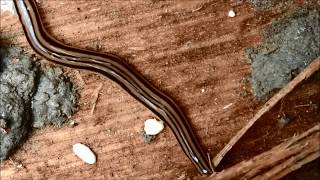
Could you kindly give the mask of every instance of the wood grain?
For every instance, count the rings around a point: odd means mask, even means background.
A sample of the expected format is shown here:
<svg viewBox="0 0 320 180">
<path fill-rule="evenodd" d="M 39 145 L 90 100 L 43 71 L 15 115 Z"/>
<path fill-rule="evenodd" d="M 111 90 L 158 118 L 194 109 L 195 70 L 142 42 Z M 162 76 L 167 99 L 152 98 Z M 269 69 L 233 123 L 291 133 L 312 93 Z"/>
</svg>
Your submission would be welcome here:
<svg viewBox="0 0 320 180">
<path fill-rule="evenodd" d="M 196 133 L 213 158 L 238 130 L 242 128 L 253 115 L 261 103 L 256 101 L 252 94 L 250 86 L 244 82 L 250 72 L 250 66 L 246 60 L 244 49 L 255 45 L 261 40 L 260 29 L 268 23 L 281 12 L 254 12 L 248 4 L 217 0 L 178 1 L 138 0 L 125 1 L 121 0 L 104 1 L 96 0 L 91 1 L 79 0 L 39 0 L 39 8 L 47 29 L 56 38 L 67 44 L 101 52 L 111 52 L 122 56 L 151 82 L 176 100 L 188 117 Z M 52 127 L 32 131 L 26 141 L 12 158 L 22 163 L 25 168 L 18 170 L 9 160 L 1 164 L 1 179 L 174 179 L 184 174 L 188 177 L 198 176 L 195 169 L 182 152 L 172 132 L 167 128 L 149 144 L 144 144 L 142 136 L 143 122 L 154 115 L 131 97 L 113 82 L 95 73 L 65 68 L 66 74 L 74 80 L 79 87 L 80 99 L 79 112 L 71 118 L 79 124 L 73 128 L 64 127 L 60 129 Z M 23 46 L 29 54 L 34 54 L 27 43 L 17 17 L 6 13 L 1 13 L 0 28 L 3 42 Z M 79 142 L 86 144 L 97 154 L 97 164 L 87 165 L 80 161 L 72 152 L 72 145 Z M 100 85 L 103 84 L 93 115 L 91 114 L 93 94 Z M 236 17 L 230 18 L 226 15 L 231 8 L 236 12 Z M 223 108 L 232 103 L 231 107 Z M 46 63 L 45 59 L 40 61 Z"/>
<path fill-rule="evenodd" d="M 320 133 L 320 123 L 302 134 L 298 136 L 294 136 L 286 141 L 271 149 L 247 161 L 244 161 L 211 177 L 207 178 L 200 178 L 208 180 L 211 179 L 217 180 L 242 179 L 268 180 L 271 179 L 279 179 L 283 177 L 293 171 L 300 168 L 304 165 L 320 157 L 320 146 L 318 145 Z"/>
</svg>

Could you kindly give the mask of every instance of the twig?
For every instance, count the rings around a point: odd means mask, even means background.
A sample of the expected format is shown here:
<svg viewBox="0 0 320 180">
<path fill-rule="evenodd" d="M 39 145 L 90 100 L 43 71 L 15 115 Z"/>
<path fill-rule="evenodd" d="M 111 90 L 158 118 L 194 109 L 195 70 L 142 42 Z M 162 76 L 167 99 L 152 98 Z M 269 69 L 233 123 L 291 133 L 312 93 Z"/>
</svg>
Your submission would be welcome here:
<svg viewBox="0 0 320 180">
<path fill-rule="evenodd" d="M 223 109 L 226 109 L 232 106 L 234 104 L 232 103 L 229 104 L 223 107 Z"/>
<path fill-rule="evenodd" d="M 198 178 L 198 180 L 207 180 L 211 179 L 218 180 L 241 179 L 278 179 L 284 176 L 310 162 L 319 157 L 320 157 L 320 147 L 318 144 L 320 132 L 320 123 L 312 128 L 298 136 L 293 136 L 288 140 L 274 147 L 270 150 L 258 155 L 254 157 L 249 160 L 243 161 L 233 166 L 228 169 L 222 171 L 211 177 L 203 178 Z"/>
<path fill-rule="evenodd" d="M 193 10 L 192 9 L 192 13 L 200 10 L 208 3 L 206 2 L 204 2 L 201 6 Z"/>
<path fill-rule="evenodd" d="M 99 95 L 99 93 L 101 89 L 103 86 L 102 82 L 96 90 L 94 94 L 93 100 L 92 103 L 91 115 L 93 115 L 96 107 L 97 102 Z"/>
<path fill-rule="evenodd" d="M 191 11 L 194 12 L 201 10 L 204 6 L 203 5 L 199 7 Z"/>
<path fill-rule="evenodd" d="M 304 107 L 308 107 L 312 105 L 313 104 L 303 104 L 301 105 L 297 105 L 293 108 Z"/>
<path fill-rule="evenodd" d="M 308 156 L 301 160 L 302 161 L 297 162 L 291 166 L 286 168 L 287 169 L 284 169 L 278 173 L 278 174 L 274 176 L 274 179 L 279 179 L 285 176 L 291 172 L 292 172 L 300 168 L 304 165 L 311 162 L 316 159 L 320 157 L 320 151 L 319 151 L 312 153 Z"/>
<path fill-rule="evenodd" d="M 255 115 L 247 124 L 247 125 L 240 130 L 228 143 L 214 158 L 213 163 L 214 161 L 214 168 L 215 166 L 216 168 L 223 158 L 228 152 L 239 140 L 257 120 L 267 112 L 274 106 L 285 96 L 289 93 L 301 82 L 309 77 L 315 72 L 320 69 L 320 59 L 319 57 L 316 59 L 310 64 L 297 76 L 291 81 L 283 88 L 264 104 L 262 107 Z"/>
<path fill-rule="evenodd" d="M 315 133 L 319 131 L 320 131 L 320 126 L 319 124 L 310 129 L 306 132 L 302 134 L 299 136 L 293 136 L 295 137 L 290 140 L 292 141 L 288 141 L 286 148 L 292 146 L 295 142 L 300 141 L 305 138 L 311 134 Z"/>
</svg>

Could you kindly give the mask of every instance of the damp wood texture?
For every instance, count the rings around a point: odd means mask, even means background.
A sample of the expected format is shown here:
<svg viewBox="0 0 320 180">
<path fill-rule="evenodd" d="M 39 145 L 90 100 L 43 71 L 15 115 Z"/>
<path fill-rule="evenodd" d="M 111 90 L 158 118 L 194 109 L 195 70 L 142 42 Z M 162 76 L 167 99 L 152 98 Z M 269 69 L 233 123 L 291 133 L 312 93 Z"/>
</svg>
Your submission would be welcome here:
<svg viewBox="0 0 320 180">
<path fill-rule="evenodd" d="M 157 88 L 174 99 L 186 116 L 197 136 L 202 147 L 208 150 L 209 155 L 212 159 L 265 103 L 255 99 L 249 79 L 252 66 L 248 63 L 245 50 L 262 42 L 262 29 L 295 5 L 268 11 L 255 11 L 249 3 L 201 0 L 197 1 L 94 1 L 44 0 L 37 3 L 46 29 L 53 37 L 66 44 L 103 53 L 113 53 L 120 56 Z M 172 131 L 167 127 L 148 144 L 144 142 L 142 133 L 144 120 L 156 117 L 153 113 L 133 98 L 112 81 L 100 75 L 89 71 L 63 68 L 67 75 L 77 83 L 80 95 L 79 110 L 71 119 L 78 125 L 59 129 L 52 127 L 33 132 L 26 141 L 9 160 L 1 164 L 1 178 L 30 179 L 54 178 L 69 179 L 132 179 L 136 177 L 143 179 L 176 179 L 180 177 L 194 178 L 200 175 L 181 149 Z M 311 113 L 300 119 L 302 124 L 289 123 L 288 128 L 276 128 L 278 133 L 271 133 L 271 127 L 277 127 L 275 122 L 267 131 L 260 127 L 253 127 L 253 132 L 259 136 L 249 136 L 239 142 L 246 142 L 244 154 L 230 152 L 217 170 L 227 168 L 256 156 L 279 144 L 296 133 L 303 133 L 315 125 L 316 112 L 308 109 Z M 0 24 L 1 42 L 21 46 L 30 54 L 34 54 L 25 37 L 18 18 L 8 13 L 1 13 Z M 316 77 L 297 88 L 283 103 L 283 111 L 290 110 L 289 106 L 296 106 L 310 104 L 310 98 L 317 97 Z M 79 142 L 87 144 L 97 156 L 97 162 L 93 165 L 86 165 L 73 154 L 72 145 Z M 102 85 L 92 114 L 92 100 L 102 83 Z M 301 114 L 307 110 L 303 107 L 293 109 Z M 231 9 L 236 13 L 235 17 L 229 18 L 228 13 Z M 243 144 L 234 147 L 236 152 L 240 152 Z M 26 168 L 17 168 L 15 164 L 20 163 Z M 277 117 L 278 110 L 269 115 Z M 44 64 L 49 62 L 41 60 Z M 276 139 L 272 134 L 277 134 Z"/>
</svg>

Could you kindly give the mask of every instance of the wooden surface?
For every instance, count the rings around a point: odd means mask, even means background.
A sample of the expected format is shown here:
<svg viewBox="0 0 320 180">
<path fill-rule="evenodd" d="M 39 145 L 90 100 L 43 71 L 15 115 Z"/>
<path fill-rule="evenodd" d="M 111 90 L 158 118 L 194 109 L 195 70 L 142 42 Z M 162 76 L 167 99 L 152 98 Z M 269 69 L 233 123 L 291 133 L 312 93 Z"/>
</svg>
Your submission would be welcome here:
<svg viewBox="0 0 320 180">
<path fill-rule="evenodd" d="M 284 177 L 291 172 L 296 170 L 300 168 L 304 165 L 320 157 L 320 148 L 319 144 L 320 128 L 320 123 L 304 133 L 300 135 L 294 136 L 286 141 L 268 151 L 265 152 L 248 160 L 237 164 L 228 169 L 216 174 L 217 175 L 207 178 L 198 178 L 198 180 L 210 180 L 208 179 L 217 180 L 222 180 L 239 179 L 240 176 L 243 179 L 267 180 L 274 179 L 279 179 Z M 306 177 L 300 177 L 303 178 L 308 178 Z"/>
<path fill-rule="evenodd" d="M 101 52 L 112 52 L 122 56 L 151 82 L 176 100 L 186 114 L 203 145 L 212 157 L 217 154 L 238 130 L 242 128 L 253 115 L 261 103 L 257 102 L 253 96 L 249 84 L 244 82 L 250 72 L 250 66 L 246 60 L 244 49 L 260 42 L 261 28 L 270 22 L 280 12 L 254 12 L 248 4 L 225 1 L 203 0 L 192 1 L 122 0 L 103 1 L 65 0 L 39 0 L 40 13 L 50 34 L 64 43 Z M 12 157 L 14 162 L 21 162 L 25 168 L 18 168 L 9 160 L 1 164 L 1 179 L 175 179 L 179 177 L 197 177 L 196 170 L 183 153 L 172 133 L 168 127 L 149 144 L 143 143 L 142 132 L 144 120 L 154 116 L 151 112 L 131 97 L 116 84 L 104 77 L 91 72 L 74 70 L 66 68 L 67 75 L 78 85 L 81 96 L 79 112 L 71 118 L 79 124 L 73 128 L 64 127 L 60 129 L 52 127 L 33 131 L 23 145 Z M 16 44 L 25 48 L 30 54 L 34 54 L 27 43 L 17 17 L 6 13 L 2 13 L 0 30 L 6 43 Z M 96 153 L 98 159 L 96 165 L 86 165 L 73 154 L 72 145 L 79 142 L 86 144 Z M 101 89 L 94 114 L 90 115 L 95 91 L 102 84 Z M 231 18 L 226 15 L 231 8 L 236 12 L 236 17 Z"/>
</svg>

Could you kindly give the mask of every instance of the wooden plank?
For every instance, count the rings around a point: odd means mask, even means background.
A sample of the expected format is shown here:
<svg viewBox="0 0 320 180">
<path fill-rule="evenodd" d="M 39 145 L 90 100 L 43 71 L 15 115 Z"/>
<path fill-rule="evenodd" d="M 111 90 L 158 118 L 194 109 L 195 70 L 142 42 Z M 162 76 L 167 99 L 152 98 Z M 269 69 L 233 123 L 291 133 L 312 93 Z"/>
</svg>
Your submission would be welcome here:
<svg viewBox="0 0 320 180">
<path fill-rule="evenodd" d="M 112 52 L 122 56 L 151 82 L 176 100 L 186 114 L 203 145 L 213 157 L 246 123 L 254 114 L 261 103 L 256 101 L 249 86 L 243 82 L 250 72 L 250 66 L 247 62 L 244 53 L 244 48 L 251 47 L 260 41 L 260 29 L 271 21 L 279 12 L 255 13 L 247 3 L 235 3 L 224 1 L 209 1 L 205 0 L 189 1 L 164 1 L 148 0 L 129 1 L 115 0 L 110 1 L 62 0 L 40 0 L 39 5 L 46 27 L 53 36 L 65 43 L 79 47 L 104 52 Z M 141 132 L 144 120 L 155 116 L 131 97 L 113 82 L 95 73 L 64 68 L 66 72 L 78 85 L 81 96 L 79 112 L 71 118 L 80 125 L 73 128 L 66 127 L 59 129 L 52 127 L 33 131 L 23 145 L 12 157 L 14 161 L 22 163 L 24 168 L 18 168 L 8 160 L 1 164 L 1 179 L 132 179 L 138 177 L 142 179 L 173 179 L 185 174 L 189 177 L 197 176 L 197 172 L 183 153 L 169 128 L 162 133 L 150 144 L 144 144 Z M 25 48 L 29 54 L 34 54 L 27 43 L 17 17 L 6 13 L 1 13 L 0 24 L 0 31 L 3 35 L 2 42 L 19 45 Z M 87 165 L 80 161 L 72 152 L 72 145 L 79 142 L 87 144 L 97 155 L 97 165 Z M 93 93 L 103 83 L 93 115 L 91 116 Z M 234 9 L 237 17 L 231 18 L 226 15 L 230 9 Z"/>
</svg>

